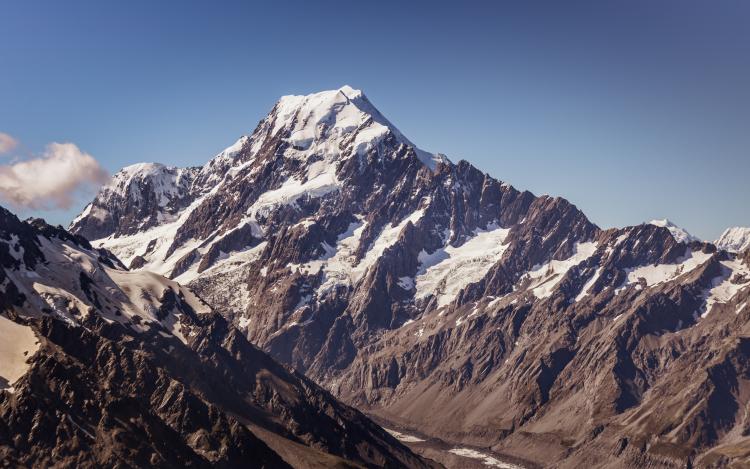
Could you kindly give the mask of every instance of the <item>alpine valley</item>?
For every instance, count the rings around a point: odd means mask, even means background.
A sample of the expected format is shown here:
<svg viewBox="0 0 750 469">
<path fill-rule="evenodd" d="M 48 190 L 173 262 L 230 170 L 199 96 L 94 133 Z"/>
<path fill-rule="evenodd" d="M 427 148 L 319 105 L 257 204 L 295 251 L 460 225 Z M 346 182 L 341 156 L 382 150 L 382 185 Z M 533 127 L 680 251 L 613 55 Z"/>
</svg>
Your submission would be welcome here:
<svg viewBox="0 0 750 469">
<path fill-rule="evenodd" d="M 121 169 L 65 231 L 38 220 L 21 221 L 5 210 L 0 215 L 0 355 L 0 457 L 11 465 L 212 467 L 490 467 L 745 467 L 750 455 L 750 229 L 731 228 L 715 243 L 701 241 L 665 219 L 620 229 L 600 229 L 566 199 L 519 191 L 464 162 L 420 150 L 393 126 L 360 91 L 345 86 L 337 90 L 282 98 L 255 129 L 201 167 L 177 168 L 146 162 Z"/>
</svg>

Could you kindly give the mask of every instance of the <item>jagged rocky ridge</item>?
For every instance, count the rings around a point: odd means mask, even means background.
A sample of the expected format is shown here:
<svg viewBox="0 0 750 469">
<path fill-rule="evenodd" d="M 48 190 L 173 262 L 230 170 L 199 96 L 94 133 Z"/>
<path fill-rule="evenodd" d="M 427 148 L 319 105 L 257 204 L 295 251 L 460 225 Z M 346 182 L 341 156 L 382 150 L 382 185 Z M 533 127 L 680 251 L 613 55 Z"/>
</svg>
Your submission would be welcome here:
<svg viewBox="0 0 750 469">
<path fill-rule="evenodd" d="M 481 446 L 555 467 L 724 465 L 746 461 L 750 448 L 744 410 L 748 403 L 746 346 L 750 268 L 748 253 L 730 253 L 678 233 L 665 222 L 610 230 L 599 229 L 567 200 L 519 191 L 462 161 L 456 163 L 416 148 L 358 91 L 347 87 L 333 91 L 282 98 L 250 136 L 244 137 L 198 170 L 180 208 L 152 227 L 106 226 L 96 217 L 82 216 L 70 228 L 115 253 L 133 268 L 155 270 L 193 288 L 260 347 L 327 387 L 337 396 L 384 419 L 450 441 Z M 111 210 L 105 189 L 85 211 Z"/>
<path fill-rule="evenodd" d="M 148 271 L 126 271 L 109 251 L 93 248 L 85 239 L 35 219 L 24 223 L 0 207 L 0 398 L 0 460 L 8 467 L 432 467 L 363 415 L 341 403 L 307 378 L 277 363 L 246 340 L 245 336 L 185 287 Z"/>
</svg>

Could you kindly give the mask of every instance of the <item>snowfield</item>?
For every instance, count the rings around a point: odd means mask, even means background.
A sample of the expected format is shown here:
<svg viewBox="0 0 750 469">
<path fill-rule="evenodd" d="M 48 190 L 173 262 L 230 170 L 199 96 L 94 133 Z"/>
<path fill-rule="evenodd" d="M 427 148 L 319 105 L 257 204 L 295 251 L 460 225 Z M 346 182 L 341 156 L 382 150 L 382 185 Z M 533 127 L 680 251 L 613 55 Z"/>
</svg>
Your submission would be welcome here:
<svg viewBox="0 0 750 469">
<path fill-rule="evenodd" d="M 19 271 L 7 271 L 8 276 L 29 299 L 24 305 L 23 313 L 33 317 L 38 317 L 43 309 L 47 309 L 62 320 L 72 325 L 78 325 L 79 319 L 76 314 L 86 317 L 96 309 L 105 321 L 121 323 L 138 332 L 149 330 L 147 323 L 159 324 L 180 340 L 185 342 L 180 325 L 180 314 L 176 308 L 162 311 L 162 300 L 169 291 L 199 314 L 209 313 L 211 309 L 190 291 L 182 287 L 176 282 L 149 271 L 126 271 L 114 269 L 98 264 L 98 254 L 57 238 L 38 237 L 46 262 L 37 266 L 34 275 L 30 275 L 23 269 Z"/>
<path fill-rule="evenodd" d="M 627 278 L 623 285 L 616 290 L 618 293 L 629 285 L 638 283 L 640 279 L 644 279 L 648 287 L 667 282 L 693 270 L 709 260 L 712 254 L 688 250 L 688 252 L 674 264 L 661 264 L 642 266 L 635 268 L 626 270 Z"/>
<path fill-rule="evenodd" d="M 24 375 L 30 366 L 27 361 L 39 348 L 39 341 L 31 328 L 14 322 L 0 314 L 0 389 L 5 389 L 13 393 L 12 384 Z"/>
<path fill-rule="evenodd" d="M 750 267 L 737 260 L 732 260 L 728 261 L 721 261 L 722 267 L 722 275 L 717 277 L 712 280 L 712 287 L 704 292 L 703 296 L 705 301 L 705 305 L 701 317 L 706 317 L 711 311 L 714 305 L 718 303 L 725 303 L 729 301 L 736 295 L 750 285 Z"/>
<path fill-rule="evenodd" d="M 367 223 L 362 221 L 363 217 L 357 215 L 358 221 L 350 224 L 346 232 L 340 235 L 337 240 L 336 246 L 323 245 L 325 253 L 321 258 L 299 265 L 290 263 L 289 268 L 309 275 L 317 273 L 322 269 L 324 276 L 322 283 L 316 291 L 320 299 L 339 285 L 354 285 L 362 278 L 370 267 L 376 263 L 385 250 L 396 243 L 400 234 L 409 222 L 415 223 L 421 219 L 424 214 L 424 209 L 418 209 L 395 225 L 388 225 L 383 228 L 361 260 L 356 262 L 355 253 L 361 241 L 361 237 Z M 403 288 L 409 285 L 410 278 L 402 281 Z"/>
<path fill-rule="evenodd" d="M 457 248 L 449 245 L 432 253 L 428 253 L 423 250 L 418 257 L 420 264 L 415 280 L 416 290 L 415 298 L 420 299 L 434 295 L 437 299 L 438 306 L 444 306 L 453 301 L 460 291 L 468 285 L 479 281 L 483 278 L 493 265 L 499 261 L 507 247 L 503 244 L 510 230 L 493 225 L 486 230 L 477 230 L 474 236 Z"/>
<path fill-rule="evenodd" d="M 575 247 L 575 253 L 567 259 L 563 260 L 552 260 L 543 265 L 534 267 L 526 276 L 531 282 L 528 287 L 537 298 L 542 299 L 546 298 L 552 295 L 557 285 L 565 275 L 567 271 L 581 263 L 590 257 L 596 252 L 598 245 L 593 242 L 586 242 L 582 243 L 577 243 Z"/>
<path fill-rule="evenodd" d="M 724 232 L 714 243 L 719 249 L 723 249 L 732 252 L 740 252 L 750 248 L 750 227 L 734 227 L 726 229 Z"/>
</svg>

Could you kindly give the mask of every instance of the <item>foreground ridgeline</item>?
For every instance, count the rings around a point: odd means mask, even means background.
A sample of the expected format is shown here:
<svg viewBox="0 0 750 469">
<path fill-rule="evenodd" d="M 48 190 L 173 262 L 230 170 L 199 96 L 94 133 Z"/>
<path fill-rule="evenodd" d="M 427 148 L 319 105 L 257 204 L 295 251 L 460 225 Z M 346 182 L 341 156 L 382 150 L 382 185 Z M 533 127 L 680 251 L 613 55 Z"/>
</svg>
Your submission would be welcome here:
<svg viewBox="0 0 750 469">
<path fill-rule="evenodd" d="M 307 96 L 284 96 L 253 131 L 200 167 L 180 169 L 144 163 L 122 169 L 72 224 L 69 230 L 116 255 L 137 276 L 161 274 L 174 293 L 176 305 L 189 304 L 193 297 L 178 285 L 186 285 L 255 345 L 314 380 L 342 400 L 394 424 L 448 441 L 492 450 L 556 467 L 676 467 L 743 462 L 750 451 L 748 407 L 750 378 L 748 230 L 730 229 L 717 245 L 703 242 L 665 220 L 619 229 L 601 230 L 567 200 L 518 191 L 469 165 L 418 149 L 374 108 L 362 92 L 346 87 Z M 123 311 L 124 322 L 104 312 L 106 327 L 142 335 L 133 315 L 153 325 L 153 310 Z M 165 334 L 178 335 L 174 319 L 160 319 Z M 383 449 L 380 457 L 397 457 Z"/>
<path fill-rule="evenodd" d="M 363 467 L 430 467 L 427 463 L 359 412 L 343 404 L 307 378 L 278 363 L 248 342 L 247 338 L 188 289 L 171 280 L 147 271 L 128 271 L 109 251 L 93 247 L 83 238 L 37 220 L 21 221 L 0 207 L 0 395 L 0 461 L 9 467 Z"/>
</svg>

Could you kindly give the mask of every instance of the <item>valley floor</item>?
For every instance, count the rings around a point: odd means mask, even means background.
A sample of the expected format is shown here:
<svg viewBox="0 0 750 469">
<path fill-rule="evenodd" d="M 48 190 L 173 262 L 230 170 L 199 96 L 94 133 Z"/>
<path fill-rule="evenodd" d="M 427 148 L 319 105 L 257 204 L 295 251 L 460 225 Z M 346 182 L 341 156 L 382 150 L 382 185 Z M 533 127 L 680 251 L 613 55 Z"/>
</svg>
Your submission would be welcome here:
<svg viewBox="0 0 750 469">
<path fill-rule="evenodd" d="M 377 422 L 391 434 L 419 455 L 437 462 L 449 469 L 486 469 L 490 468 L 511 469 L 536 469 L 537 465 L 528 461 L 522 461 L 507 455 L 502 455 L 485 448 L 469 447 L 465 445 L 455 444 L 410 430 L 403 429 L 392 423 L 373 415 L 368 416 Z"/>
</svg>

